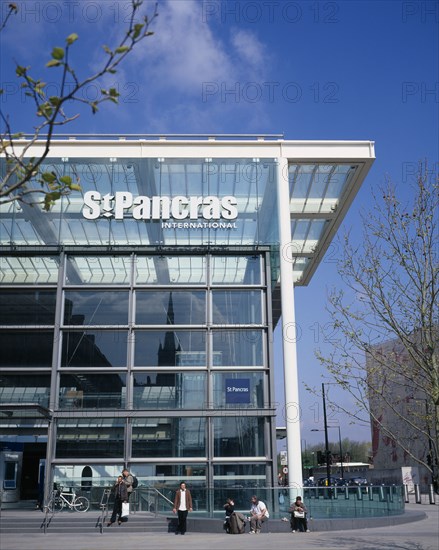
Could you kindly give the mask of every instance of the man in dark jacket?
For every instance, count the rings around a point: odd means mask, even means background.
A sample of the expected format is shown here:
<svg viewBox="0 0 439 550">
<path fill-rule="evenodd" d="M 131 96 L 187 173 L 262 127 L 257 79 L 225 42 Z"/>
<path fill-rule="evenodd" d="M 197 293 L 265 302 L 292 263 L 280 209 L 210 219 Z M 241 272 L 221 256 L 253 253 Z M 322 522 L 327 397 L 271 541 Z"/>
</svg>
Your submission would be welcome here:
<svg viewBox="0 0 439 550">
<path fill-rule="evenodd" d="M 123 480 L 123 476 L 119 476 L 113 488 L 115 496 L 112 515 L 110 520 L 107 524 L 107 527 L 110 527 L 118 518 L 118 524 L 128 521 L 128 517 L 122 517 L 122 503 L 128 502 L 128 496 L 127 487 Z"/>
<path fill-rule="evenodd" d="M 190 491 L 186 487 L 185 482 L 181 482 L 180 486 L 175 495 L 173 513 L 178 513 L 178 524 L 177 529 L 175 535 L 179 534 L 184 535 L 187 529 L 186 525 L 188 512 L 193 510 L 192 505 L 192 499 Z"/>
</svg>

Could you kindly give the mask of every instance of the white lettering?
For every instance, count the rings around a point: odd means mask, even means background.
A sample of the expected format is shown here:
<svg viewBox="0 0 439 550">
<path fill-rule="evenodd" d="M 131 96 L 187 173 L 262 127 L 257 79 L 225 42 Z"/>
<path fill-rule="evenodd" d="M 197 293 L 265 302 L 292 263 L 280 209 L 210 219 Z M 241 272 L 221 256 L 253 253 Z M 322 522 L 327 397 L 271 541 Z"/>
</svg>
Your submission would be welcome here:
<svg viewBox="0 0 439 550">
<path fill-rule="evenodd" d="M 238 211 L 236 207 L 237 203 L 237 199 L 233 196 L 226 196 L 221 199 L 222 213 L 222 217 L 226 219 L 236 219 L 238 215 Z"/>
<path fill-rule="evenodd" d="M 129 209 L 133 204 L 133 197 L 131 193 L 127 192 L 115 192 L 115 196 L 114 219 L 122 220 L 124 216 L 124 211 Z"/>
<path fill-rule="evenodd" d="M 227 229 L 236 228 L 236 224 L 219 222 L 221 219 L 230 220 L 238 218 L 237 199 L 233 196 L 226 196 L 221 198 L 213 196 L 193 196 L 189 197 L 181 196 L 169 197 L 155 196 L 151 197 L 139 195 L 133 198 L 133 194 L 127 191 L 119 191 L 112 195 L 108 193 L 102 196 L 98 191 L 89 191 L 84 194 L 82 213 L 85 219 L 94 220 L 100 217 L 113 218 L 117 220 L 123 220 L 126 214 L 131 213 L 133 219 L 140 220 L 167 220 L 171 218 L 177 220 L 191 220 L 195 223 L 201 217 L 207 221 L 200 228 Z M 215 224 L 209 223 L 209 220 L 218 220 Z"/>
<path fill-rule="evenodd" d="M 84 218 L 91 220 L 96 219 L 100 216 L 100 206 L 101 194 L 96 191 L 89 191 L 84 194 L 84 201 L 83 214 Z"/>
<path fill-rule="evenodd" d="M 172 199 L 172 206 L 171 208 L 172 218 L 177 219 L 185 219 L 189 216 L 189 211 L 182 206 L 187 206 L 189 203 L 189 198 L 182 196 L 177 196 Z"/>
</svg>

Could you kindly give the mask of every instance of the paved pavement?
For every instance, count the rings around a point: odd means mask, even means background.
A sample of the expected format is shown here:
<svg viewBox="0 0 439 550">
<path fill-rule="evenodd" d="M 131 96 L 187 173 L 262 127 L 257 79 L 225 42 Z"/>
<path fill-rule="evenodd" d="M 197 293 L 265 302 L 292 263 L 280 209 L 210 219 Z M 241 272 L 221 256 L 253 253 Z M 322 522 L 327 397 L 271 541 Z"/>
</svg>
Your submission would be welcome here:
<svg viewBox="0 0 439 550">
<path fill-rule="evenodd" d="M 169 550 L 177 544 L 195 550 L 265 550 L 269 549 L 284 550 L 296 548 L 303 550 L 313 549 L 332 550 L 439 550 L 439 505 L 406 505 L 407 510 L 421 510 L 428 515 L 424 520 L 395 526 L 353 530 L 307 533 L 269 533 L 269 522 L 265 525 L 266 531 L 258 535 L 233 535 L 209 533 L 186 533 L 184 539 L 169 533 L 158 533 L 130 534 L 129 523 L 102 533 L 68 535 L 50 534 L 2 534 L 0 540 L 0 550 L 85 550 Z"/>
</svg>

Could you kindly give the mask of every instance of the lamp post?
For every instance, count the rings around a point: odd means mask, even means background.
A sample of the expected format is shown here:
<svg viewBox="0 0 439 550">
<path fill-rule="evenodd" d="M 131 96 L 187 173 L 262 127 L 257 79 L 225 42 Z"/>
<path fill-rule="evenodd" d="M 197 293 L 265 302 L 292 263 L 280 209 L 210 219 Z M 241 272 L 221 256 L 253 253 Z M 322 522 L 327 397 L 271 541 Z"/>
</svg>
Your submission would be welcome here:
<svg viewBox="0 0 439 550">
<path fill-rule="evenodd" d="M 326 409 L 325 392 L 324 383 L 322 383 L 322 392 L 323 406 L 324 422 L 325 442 L 326 464 L 327 478 L 328 488 L 330 484 L 330 465 L 329 454 L 328 431 Z"/>
</svg>

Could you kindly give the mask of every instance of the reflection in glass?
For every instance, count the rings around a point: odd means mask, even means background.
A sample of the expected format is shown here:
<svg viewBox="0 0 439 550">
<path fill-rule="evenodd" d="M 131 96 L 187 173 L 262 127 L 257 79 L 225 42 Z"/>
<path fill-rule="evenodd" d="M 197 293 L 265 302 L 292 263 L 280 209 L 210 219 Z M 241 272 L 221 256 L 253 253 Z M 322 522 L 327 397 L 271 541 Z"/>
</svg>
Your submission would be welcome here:
<svg viewBox="0 0 439 550">
<path fill-rule="evenodd" d="M 212 293 L 213 310 L 212 315 L 212 323 L 220 325 L 229 325 L 262 324 L 262 301 L 261 303 L 262 295 L 261 291 L 233 290 L 214 290 Z"/>
<path fill-rule="evenodd" d="M 66 266 L 66 284 L 92 284 L 107 285 L 111 284 L 126 285 L 130 283 L 131 267 L 131 259 L 127 256 L 68 256 Z"/>
<path fill-rule="evenodd" d="M 263 338 L 263 331 L 242 329 L 240 330 L 229 330 L 213 331 L 213 352 L 221 357 L 221 366 L 263 366 L 263 348 L 262 344 Z"/>
<path fill-rule="evenodd" d="M 128 325 L 128 292 L 106 291 L 65 291 L 64 320 L 64 325 Z"/>
<path fill-rule="evenodd" d="M 104 419 L 98 418 L 85 419 L 59 420 L 58 423 L 56 443 L 56 458 L 114 458 L 123 457 L 125 419 L 111 418 Z"/>
<path fill-rule="evenodd" d="M 52 362 L 53 340 L 53 331 L 46 331 L 42 330 L 32 331 L 16 331 L 6 330 L 0 332 L 0 368 L 51 368 Z"/>
<path fill-rule="evenodd" d="M 204 291 L 156 291 L 136 291 L 136 324 L 145 325 L 204 324 L 206 321 L 206 303 Z"/>
<path fill-rule="evenodd" d="M 6 374 L 0 373 L 0 403 L 32 403 L 39 404 L 46 407 L 49 405 L 50 381 L 50 375 L 46 374 L 36 374 L 26 373 L 25 375 L 15 374 Z"/>
<path fill-rule="evenodd" d="M 171 257 L 159 256 L 146 257 L 142 256 L 136 256 L 135 260 L 136 278 L 136 284 L 140 285 L 149 284 L 171 285 L 188 284 L 202 284 L 206 282 L 206 272 L 205 267 L 206 261 L 205 257 L 199 256 L 175 256 Z"/>
<path fill-rule="evenodd" d="M 56 290 L 29 290 L 25 289 L 21 290 L 5 289 L 0 290 L 0 325 L 53 325 L 55 320 Z"/>
<path fill-rule="evenodd" d="M 234 456 L 234 457 L 257 456 L 264 456 L 264 418 L 260 417 L 244 417 L 217 417 L 213 419 L 214 427 L 214 456 L 219 457 Z"/>
<path fill-rule="evenodd" d="M 0 284 L 56 284 L 58 279 L 59 267 L 59 258 L 33 256 L 35 257 L 20 257 L 13 256 L 9 257 L 0 257 Z"/>
<path fill-rule="evenodd" d="M 132 457 L 176 457 L 205 456 L 205 418 L 201 417 L 197 418 L 134 418 L 132 430 Z"/>
<path fill-rule="evenodd" d="M 205 332 L 199 331 L 168 330 L 150 331 L 137 330 L 135 333 L 135 366 L 164 366 L 168 367 L 181 366 L 206 366 L 206 353 Z"/>
<path fill-rule="evenodd" d="M 228 464 L 214 465 L 214 487 L 247 487 L 251 488 L 258 487 L 266 487 L 266 464 L 248 464 L 230 463 Z M 226 502 L 224 498 L 222 502 Z"/>
<path fill-rule="evenodd" d="M 88 330 L 84 331 L 63 331 L 62 340 L 62 350 L 61 367 L 126 367 L 127 361 L 127 331 L 109 331 Z"/>
<path fill-rule="evenodd" d="M 213 256 L 211 260 L 211 280 L 213 284 L 261 284 L 261 268 L 259 256 Z"/>
<path fill-rule="evenodd" d="M 114 373 L 93 374 L 88 373 L 80 374 L 62 374 L 60 380 L 59 403 L 60 409 L 119 409 L 125 407 L 126 389 L 126 375 Z"/>
<path fill-rule="evenodd" d="M 206 373 L 191 373 L 187 372 L 179 373 L 171 373 L 161 372 L 159 373 L 135 373 L 134 377 L 133 398 L 133 408 L 138 409 L 144 408 L 151 409 L 164 409 L 168 408 L 173 409 L 202 408 L 206 400 Z"/>
</svg>

